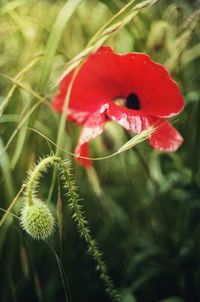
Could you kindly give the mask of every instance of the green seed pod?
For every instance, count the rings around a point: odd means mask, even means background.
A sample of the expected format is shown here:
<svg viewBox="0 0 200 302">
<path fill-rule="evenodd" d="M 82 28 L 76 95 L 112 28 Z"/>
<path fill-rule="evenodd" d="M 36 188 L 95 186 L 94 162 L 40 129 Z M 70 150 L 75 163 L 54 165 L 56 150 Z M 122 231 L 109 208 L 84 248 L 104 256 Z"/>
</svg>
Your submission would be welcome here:
<svg viewBox="0 0 200 302">
<path fill-rule="evenodd" d="M 23 229 L 30 235 L 35 239 L 45 239 L 51 235 L 53 231 L 54 225 L 54 219 L 51 212 L 47 206 L 47 205 L 42 202 L 42 201 L 34 199 L 33 203 L 32 204 L 26 203 L 23 207 L 21 211 L 20 223 Z"/>
</svg>

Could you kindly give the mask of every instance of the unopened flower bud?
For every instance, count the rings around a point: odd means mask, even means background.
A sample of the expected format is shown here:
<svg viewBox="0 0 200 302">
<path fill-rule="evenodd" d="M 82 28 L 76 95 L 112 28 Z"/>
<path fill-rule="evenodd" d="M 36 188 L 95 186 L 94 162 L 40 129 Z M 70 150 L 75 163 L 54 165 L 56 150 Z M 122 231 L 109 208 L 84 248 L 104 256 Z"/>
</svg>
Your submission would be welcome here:
<svg viewBox="0 0 200 302">
<path fill-rule="evenodd" d="M 51 235 L 53 231 L 54 225 L 54 219 L 51 212 L 47 206 L 46 204 L 39 200 L 34 200 L 32 204 L 26 203 L 23 207 L 21 211 L 20 223 L 23 229 L 30 235 L 35 239 L 45 239 Z"/>
</svg>

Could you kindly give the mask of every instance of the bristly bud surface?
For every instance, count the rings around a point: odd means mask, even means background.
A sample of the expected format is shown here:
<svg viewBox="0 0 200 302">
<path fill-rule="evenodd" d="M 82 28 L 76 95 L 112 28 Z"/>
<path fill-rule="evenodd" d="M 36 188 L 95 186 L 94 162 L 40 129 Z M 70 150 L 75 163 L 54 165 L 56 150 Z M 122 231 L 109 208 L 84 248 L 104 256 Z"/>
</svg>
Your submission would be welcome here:
<svg viewBox="0 0 200 302">
<path fill-rule="evenodd" d="M 52 234 L 54 226 L 54 219 L 52 214 L 46 204 L 45 204 L 41 201 L 35 198 L 32 204 L 25 203 L 21 211 L 20 223 L 24 230 L 30 235 L 34 238 L 39 240 L 43 238 L 43 240 L 47 238 Z"/>
</svg>

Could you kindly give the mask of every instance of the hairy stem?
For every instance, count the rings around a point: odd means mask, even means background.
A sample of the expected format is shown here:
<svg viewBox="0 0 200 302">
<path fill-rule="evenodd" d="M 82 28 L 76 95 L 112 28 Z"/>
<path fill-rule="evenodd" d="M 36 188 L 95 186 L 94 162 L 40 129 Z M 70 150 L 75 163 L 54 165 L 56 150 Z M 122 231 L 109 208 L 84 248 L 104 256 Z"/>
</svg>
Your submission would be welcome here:
<svg viewBox="0 0 200 302">
<path fill-rule="evenodd" d="M 97 263 L 97 270 L 99 271 L 101 279 L 103 280 L 105 284 L 106 290 L 112 301 L 117 301 L 117 302 L 121 301 L 120 297 L 115 289 L 111 280 L 107 272 L 107 269 L 102 258 L 102 254 L 99 250 L 96 241 L 92 237 L 91 232 L 88 226 L 88 223 L 85 218 L 82 210 L 82 206 L 79 203 L 79 198 L 73 181 L 69 172 L 70 168 L 66 162 L 59 163 L 59 169 L 62 181 L 63 180 L 66 191 L 69 198 L 69 205 L 73 212 L 73 216 L 72 216 L 78 227 L 78 229 L 81 235 L 85 240 L 88 246 L 88 250 L 91 255 Z"/>
<path fill-rule="evenodd" d="M 33 203 L 33 198 L 37 188 L 38 181 L 41 176 L 42 172 L 45 171 L 46 167 L 52 164 L 56 161 L 61 161 L 60 157 L 50 156 L 40 161 L 40 162 L 35 168 L 34 170 L 30 172 L 30 176 L 26 185 L 27 189 L 27 193 L 28 199 L 29 204 L 32 205 Z"/>
</svg>

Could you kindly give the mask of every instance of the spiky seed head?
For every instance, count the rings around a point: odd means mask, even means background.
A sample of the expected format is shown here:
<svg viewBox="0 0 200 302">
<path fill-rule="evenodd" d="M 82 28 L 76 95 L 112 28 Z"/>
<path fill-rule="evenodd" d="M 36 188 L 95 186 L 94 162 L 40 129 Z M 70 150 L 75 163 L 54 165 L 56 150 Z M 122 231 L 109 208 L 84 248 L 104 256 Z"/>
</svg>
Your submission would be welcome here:
<svg viewBox="0 0 200 302">
<path fill-rule="evenodd" d="M 31 205 L 26 202 L 21 211 L 20 222 L 21 225 L 24 230 L 35 239 L 45 239 L 51 235 L 53 231 L 54 225 L 54 219 L 52 214 L 47 205 L 40 200 L 34 200 L 33 204 Z"/>
</svg>

